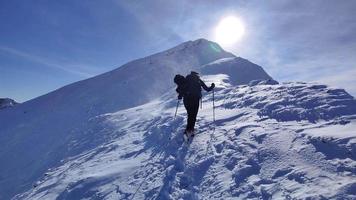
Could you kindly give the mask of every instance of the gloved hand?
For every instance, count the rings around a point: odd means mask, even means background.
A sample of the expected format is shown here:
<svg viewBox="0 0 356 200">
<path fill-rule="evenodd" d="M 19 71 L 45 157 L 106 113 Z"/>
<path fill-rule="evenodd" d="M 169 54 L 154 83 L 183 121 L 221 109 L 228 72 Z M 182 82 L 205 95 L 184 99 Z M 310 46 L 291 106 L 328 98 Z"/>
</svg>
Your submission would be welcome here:
<svg viewBox="0 0 356 200">
<path fill-rule="evenodd" d="M 184 97 L 180 95 L 178 97 L 179 101 L 180 100 Z"/>
<path fill-rule="evenodd" d="M 213 83 L 212 82 L 210 89 L 211 87 L 211 90 L 215 88 L 215 84 Z"/>
</svg>

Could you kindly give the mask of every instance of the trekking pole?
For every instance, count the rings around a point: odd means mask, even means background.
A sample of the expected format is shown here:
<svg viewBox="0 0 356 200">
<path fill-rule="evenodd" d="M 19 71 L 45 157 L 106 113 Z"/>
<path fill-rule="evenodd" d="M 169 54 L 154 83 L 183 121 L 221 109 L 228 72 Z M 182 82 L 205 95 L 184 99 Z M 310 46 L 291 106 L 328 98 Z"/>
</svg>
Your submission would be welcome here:
<svg viewBox="0 0 356 200">
<path fill-rule="evenodd" d="M 202 109 L 202 98 L 201 96 L 200 103 L 200 109 Z"/>
<path fill-rule="evenodd" d="M 178 99 L 176 107 L 175 115 L 174 116 L 174 120 L 177 114 L 178 107 L 179 105 L 180 99 Z"/>
<path fill-rule="evenodd" d="M 213 121 L 215 125 L 215 109 L 214 96 L 214 88 L 213 91 Z"/>
</svg>

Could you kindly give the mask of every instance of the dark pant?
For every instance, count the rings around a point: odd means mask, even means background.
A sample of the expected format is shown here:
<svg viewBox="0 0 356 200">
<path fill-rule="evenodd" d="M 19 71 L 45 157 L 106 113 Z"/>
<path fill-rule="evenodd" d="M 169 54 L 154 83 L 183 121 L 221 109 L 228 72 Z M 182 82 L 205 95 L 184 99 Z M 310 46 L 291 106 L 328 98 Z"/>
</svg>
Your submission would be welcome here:
<svg viewBox="0 0 356 200">
<path fill-rule="evenodd" d="M 194 131 L 194 128 L 198 111 L 199 109 L 199 102 L 200 98 L 195 96 L 185 96 L 183 101 L 184 103 L 184 105 L 187 111 L 188 117 L 187 121 L 187 125 L 186 130 L 189 131 Z"/>
</svg>

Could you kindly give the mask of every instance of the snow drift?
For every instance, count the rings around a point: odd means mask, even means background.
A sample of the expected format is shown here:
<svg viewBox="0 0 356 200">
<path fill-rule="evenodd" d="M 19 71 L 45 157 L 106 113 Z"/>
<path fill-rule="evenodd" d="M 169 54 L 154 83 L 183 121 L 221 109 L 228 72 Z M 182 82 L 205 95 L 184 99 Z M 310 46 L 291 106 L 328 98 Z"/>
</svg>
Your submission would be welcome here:
<svg viewBox="0 0 356 200">
<path fill-rule="evenodd" d="M 347 101 L 347 93 L 337 96 L 319 89 L 320 85 L 301 83 L 287 83 L 278 85 L 233 86 L 225 87 L 219 84 L 216 93 L 216 122 L 212 124 L 212 95 L 204 94 L 203 108 L 198 117 L 197 134 L 189 146 L 184 143 L 182 136 L 185 123 L 185 112 L 183 108 L 179 109 L 177 118 L 173 118 L 175 106 L 175 93 L 169 92 L 158 99 L 147 104 L 113 113 L 97 116 L 90 121 L 97 128 L 91 133 L 101 137 L 109 138 L 105 143 L 90 150 L 64 160 L 60 166 L 49 170 L 35 183 L 36 187 L 16 197 L 15 199 L 83 199 L 87 198 L 106 199 L 256 199 L 282 199 L 295 198 L 299 199 L 312 198 L 318 199 L 329 198 L 351 199 L 355 197 L 356 135 L 354 131 L 356 127 L 356 110 L 350 115 L 341 115 L 311 123 L 307 115 L 300 114 L 301 119 L 297 122 L 288 118 L 283 123 L 268 117 L 259 117 L 258 113 L 266 107 L 278 112 L 279 108 L 272 106 L 279 97 L 280 102 L 288 102 L 283 96 L 271 95 L 270 90 L 282 95 L 286 87 L 293 93 L 304 87 L 311 94 L 318 93 L 328 99 Z M 332 101 L 327 102 L 316 97 L 313 102 L 328 107 L 333 107 Z M 295 96 L 295 101 L 302 101 L 305 96 Z M 337 106 L 331 110 L 342 112 L 343 108 Z M 217 83 L 222 76 L 217 75 L 214 79 Z M 262 106 L 255 106 L 264 98 Z M 85 138 L 75 144 L 85 143 Z M 292 109 L 285 111 L 295 114 Z"/>
</svg>

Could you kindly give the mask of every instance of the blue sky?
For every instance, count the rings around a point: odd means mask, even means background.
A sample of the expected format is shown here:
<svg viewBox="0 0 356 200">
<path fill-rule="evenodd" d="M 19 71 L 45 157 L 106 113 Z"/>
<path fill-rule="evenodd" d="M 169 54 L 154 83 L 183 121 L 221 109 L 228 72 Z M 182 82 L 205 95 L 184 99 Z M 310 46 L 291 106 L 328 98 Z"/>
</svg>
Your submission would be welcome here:
<svg viewBox="0 0 356 200">
<path fill-rule="evenodd" d="M 225 49 L 262 66 L 271 76 L 280 81 L 310 81 L 324 83 L 337 87 L 342 87 L 356 97 L 356 18 L 354 14 L 356 7 L 356 2 L 352 0 L 338 1 L 325 0 L 301 1 L 274 0 L 270 1 L 247 0 L 219 1 L 188 0 L 176 1 L 170 0 L 148 1 L 116 1 L 72 0 L 52 1 L 40 0 L 32 1 L 14 0 L 10 1 L 0 1 L 0 97 L 9 97 L 22 102 L 46 93 L 70 83 L 97 75 L 115 68 L 131 60 L 149 55 L 169 48 L 185 41 L 200 38 L 214 39 L 214 28 L 224 16 L 234 15 L 240 17 L 246 26 L 246 34 L 239 43 Z"/>
</svg>

